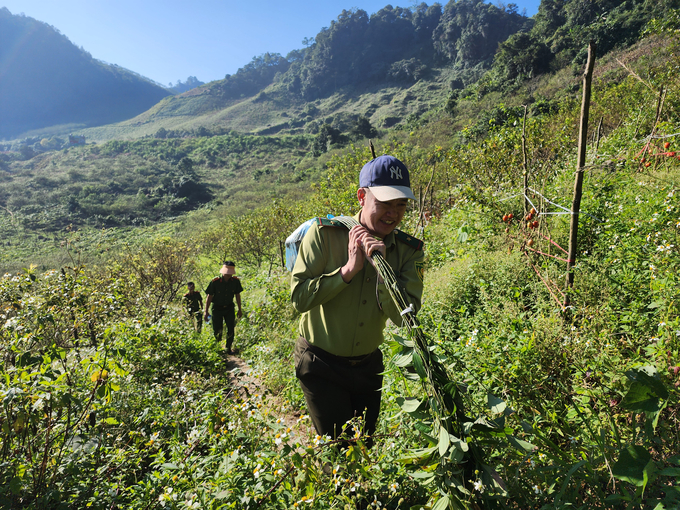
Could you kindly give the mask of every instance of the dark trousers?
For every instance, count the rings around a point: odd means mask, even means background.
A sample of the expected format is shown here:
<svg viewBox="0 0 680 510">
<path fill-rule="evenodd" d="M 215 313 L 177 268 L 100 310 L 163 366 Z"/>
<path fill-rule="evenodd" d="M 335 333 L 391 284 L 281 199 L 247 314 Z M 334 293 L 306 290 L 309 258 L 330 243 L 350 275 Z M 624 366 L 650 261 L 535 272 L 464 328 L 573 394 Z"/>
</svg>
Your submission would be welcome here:
<svg viewBox="0 0 680 510">
<path fill-rule="evenodd" d="M 327 435 L 335 439 L 343 432 L 343 426 L 354 417 L 364 417 L 364 433 L 371 436 L 375 431 L 380 409 L 383 365 L 382 352 L 378 349 L 362 359 L 355 359 L 338 357 L 308 343 L 303 337 L 297 341 L 294 351 L 296 374 L 304 394 L 309 413 L 318 435 Z M 353 430 L 349 429 L 346 434 L 353 435 Z M 369 447 L 373 442 L 369 439 L 366 443 Z"/>
<path fill-rule="evenodd" d="M 218 308 L 213 305 L 212 310 L 212 322 L 214 335 L 217 342 L 222 342 L 222 335 L 225 324 L 227 329 L 226 349 L 228 350 L 232 348 L 235 334 L 235 310 L 233 306 L 231 307 Z"/>
</svg>

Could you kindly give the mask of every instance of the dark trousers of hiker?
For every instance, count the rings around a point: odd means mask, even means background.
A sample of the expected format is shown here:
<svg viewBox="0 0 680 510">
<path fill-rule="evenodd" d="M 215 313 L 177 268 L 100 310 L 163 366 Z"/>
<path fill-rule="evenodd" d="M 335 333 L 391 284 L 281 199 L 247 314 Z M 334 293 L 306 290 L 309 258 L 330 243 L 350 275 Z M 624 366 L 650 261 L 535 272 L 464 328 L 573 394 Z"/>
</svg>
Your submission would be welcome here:
<svg viewBox="0 0 680 510">
<path fill-rule="evenodd" d="M 364 417 L 364 426 L 363 433 L 370 436 L 375 432 L 380 409 L 382 381 L 382 373 L 384 369 L 382 353 L 379 349 L 366 356 L 355 358 L 347 358 L 336 356 L 310 344 L 303 338 L 298 338 L 294 352 L 296 375 L 300 382 L 306 401 L 309 413 L 318 435 L 327 435 L 334 439 L 341 435 L 345 424 L 354 417 Z M 345 433 L 350 437 L 354 435 L 354 430 L 350 428 Z M 373 443 L 370 438 L 364 442 L 370 447 Z"/>
<path fill-rule="evenodd" d="M 226 345 L 226 349 L 230 350 L 233 344 L 235 333 L 235 310 L 233 305 L 230 307 L 217 307 L 213 304 L 212 311 L 212 323 L 214 335 L 218 343 L 222 342 L 222 337 L 224 326 L 226 326 L 227 332 Z"/>
</svg>

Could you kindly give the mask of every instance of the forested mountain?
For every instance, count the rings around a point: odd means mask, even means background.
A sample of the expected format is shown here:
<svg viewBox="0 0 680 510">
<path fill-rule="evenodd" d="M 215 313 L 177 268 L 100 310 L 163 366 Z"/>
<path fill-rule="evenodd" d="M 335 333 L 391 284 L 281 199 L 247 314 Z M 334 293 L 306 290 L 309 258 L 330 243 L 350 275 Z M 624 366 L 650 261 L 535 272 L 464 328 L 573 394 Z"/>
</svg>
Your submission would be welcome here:
<svg viewBox="0 0 680 510">
<path fill-rule="evenodd" d="M 444 5 L 423 3 L 411 8 L 387 6 L 372 15 L 361 9 L 345 10 L 313 38 L 302 42 L 308 45 L 287 55 L 268 53 L 256 57 L 233 75 L 167 99 L 135 121 L 136 125 L 163 120 L 163 128 L 186 129 L 188 119 L 210 114 L 199 122 L 206 127 L 263 133 L 294 132 L 303 126 L 307 132 L 318 133 L 318 121 L 341 110 L 363 93 L 385 89 L 384 97 L 397 97 L 399 90 L 407 91 L 401 104 L 416 106 L 378 113 L 381 101 L 366 104 L 363 111 L 353 112 L 355 122 L 361 114 L 380 127 L 390 127 L 404 122 L 407 116 L 430 110 L 433 104 L 416 105 L 424 96 L 416 84 L 430 82 L 435 94 L 450 94 L 447 109 L 452 112 L 459 96 L 471 93 L 510 92 L 526 80 L 572 65 L 576 73 L 585 60 L 585 52 L 589 39 L 597 43 L 599 56 L 637 41 L 645 24 L 678 5 L 678 0 L 544 0 L 534 18 L 524 17 L 513 3 L 493 5 L 481 0 L 451 0 Z M 336 112 L 319 110 L 318 115 L 310 114 L 320 101 L 338 94 Z M 238 106 L 249 99 L 256 103 L 270 102 L 269 109 Z M 271 112 L 276 109 L 286 111 L 278 117 Z M 474 91 L 463 92 L 466 87 L 474 87 Z M 135 135 L 151 134 L 146 126 L 146 131 Z"/>
<path fill-rule="evenodd" d="M 11 138 L 33 129 L 68 124 L 83 126 L 95 126 L 123 120 L 135 116 L 151 107 L 170 92 L 146 79 L 121 67 L 106 64 L 96 60 L 90 54 L 74 45 L 55 28 L 29 17 L 11 14 L 4 6 L 0 11 L 0 127 L 0 138 Z"/>
<path fill-rule="evenodd" d="M 425 77 L 433 66 L 453 65 L 462 68 L 472 68 L 479 65 L 490 65 L 500 42 L 519 30 L 529 30 L 534 21 L 517 13 L 514 4 L 500 7 L 486 3 L 482 0 L 451 0 L 444 8 L 438 3 L 429 6 L 423 2 L 414 9 L 388 6 L 371 15 L 360 9 L 345 10 L 327 27 L 322 29 L 306 48 L 293 51 L 284 57 L 276 53 L 268 53 L 256 57 L 233 75 L 227 75 L 224 80 L 211 83 L 187 96 L 169 100 L 154 112 L 161 117 L 175 114 L 184 115 L 187 109 L 177 105 L 189 101 L 201 104 L 191 110 L 195 113 L 213 110 L 256 95 L 270 85 L 304 102 L 326 97 L 343 88 L 362 89 L 368 86 L 408 86 Z"/>
<path fill-rule="evenodd" d="M 662 19 L 670 9 L 677 8 L 680 3 L 675 0 L 542 0 L 532 29 L 527 32 L 516 33 L 500 44 L 494 63 L 497 80 L 504 81 L 528 78 L 552 70 L 559 69 L 571 64 L 578 65 L 585 63 L 588 43 L 591 39 L 597 43 L 598 54 L 602 55 L 617 47 L 625 47 L 637 41 L 644 26 L 653 18 Z"/>
</svg>

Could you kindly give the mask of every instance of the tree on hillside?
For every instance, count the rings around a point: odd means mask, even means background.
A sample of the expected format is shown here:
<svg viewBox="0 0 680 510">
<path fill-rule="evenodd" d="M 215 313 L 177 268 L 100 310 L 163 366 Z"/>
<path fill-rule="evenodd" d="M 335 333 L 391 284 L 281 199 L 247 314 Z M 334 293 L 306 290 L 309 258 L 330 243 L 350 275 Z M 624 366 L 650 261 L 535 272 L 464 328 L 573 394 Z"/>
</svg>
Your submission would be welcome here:
<svg viewBox="0 0 680 510">
<path fill-rule="evenodd" d="M 617 47 L 631 44 L 637 40 L 643 27 L 653 18 L 663 19 L 669 12 L 680 7 L 679 0 L 544 0 L 540 5 L 531 34 L 533 39 L 545 43 L 554 55 L 558 55 L 562 66 L 574 58 L 579 65 L 585 61 L 585 49 L 591 39 L 596 42 L 599 54 L 603 54 Z"/>
<path fill-rule="evenodd" d="M 127 246 L 117 262 L 118 273 L 136 284 L 141 295 L 147 299 L 147 304 L 153 312 L 154 321 L 162 317 L 168 304 L 176 298 L 194 270 L 196 250 L 195 244 L 187 241 L 181 241 L 170 238 L 159 238 L 136 247 Z"/>
<path fill-rule="evenodd" d="M 290 64 L 287 60 L 278 53 L 266 53 L 253 57 L 250 63 L 239 69 L 235 75 L 226 75 L 225 78 L 216 88 L 225 99 L 237 99 L 243 97 L 249 97 L 255 95 L 268 85 L 272 83 L 277 73 L 283 73 L 289 68 Z"/>
<path fill-rule="evenodd" d="M 528 19 L 517 13 L 515 9 L 501 8 L 487 3 L 482 0 L 461 0 L 457 2 L 450 1 L 445 7 L 439 24 L 436 28 L 433 35 L 435 47 L 439 53 L 458 64 L 468 67 L 480 62 L 488 61 L 492 59 L 499 44 L 512 34 L 524 28 L 531 23 Z"/>
<path fill-rule="evenodd" d="M 412 21 L 415 31 L 415 37 L 417 42 L 422 43 L 426 41 L 430 44 L 426 46 L 434 50 L 432 43 L 432 34 L 439 23 L 442 13 L 442 7 L 440 3 L 435 3 L 428 7 L 426 3 L 422 2 L 414 8 L 413 12 Z"/>
<path fill-rule="evenodd" d="M 317 157 L 331 149 L 334 144 L 341 144 L 345 142 L 345 138 L 342 134 L 339 129 L 335 128 L 329 124 L 323 124 L 320 128 L 318 134 L 316 135 L 312 144 L 312 154 Z"/>
<path fill-rule="evenodd" d="M 186 80 L 186 82 L 183 82 L 179 79 L 174 86 L 172 83 L 169 84 L 169 88 L 176 93 L 182 93 L 200 86 L 205 84 L 201 81 L 200 81 L 194 76 L 189 76 Z"/>
<path fill-rule="evenodd" d="M 548 71 L 552 55 L 546 44 L 538 40 L 528 33 L 524 32 L 520 32 L 510 36 L 507 40 L 501 43 L 495 57 L 494 65 L 500 72 L 504 80 L 510 81 L 519 77 L 530 78 Z"/>
</svg>

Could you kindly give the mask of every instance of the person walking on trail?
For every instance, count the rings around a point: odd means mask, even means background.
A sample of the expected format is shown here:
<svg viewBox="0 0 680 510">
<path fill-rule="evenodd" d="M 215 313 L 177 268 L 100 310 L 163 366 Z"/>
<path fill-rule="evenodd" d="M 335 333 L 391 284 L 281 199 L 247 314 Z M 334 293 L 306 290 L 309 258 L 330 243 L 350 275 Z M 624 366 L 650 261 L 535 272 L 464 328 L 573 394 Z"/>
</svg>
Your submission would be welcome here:
<svg viewBox="0 0 680 510">
<path fill-rule="evenodd" d="M 361 209 L 354 218 L 361 224 L 349 230 L 339 221 L 320 218 L 311 226 L 302 240 L 292 273 L 291 300 L 296 310 L 302 313 L 299 325 L 299 337 L 294 348 L 295 370 L 305 397 L 309 413 L 318 434 L 336 438 L 342 434 L 343 426 L 354 417 L 363 417 L 368 447 L 373 443 L 370 436 L 374 433 L 379 415 L 382 383 L 383 359 L 379 347 L 383 340 L 383 331 L 388 318 L 398 326 L 402 325 L 402 310 L 398 309 L 368 256 L 375 251 L 381 252 L 394 271 L 398 280 L 408 295 L 415 310 L 420 309 L 423 286 L 423 259 L 422 242 L 396 229 L 406 213 L 408 201 L 416 199 L 411 190 L 408 170 L 402 162 L 391 156 L 385 155 L 374 159 L 365 165 L 360 172 L 357 196 Z"/>
<path fill-rule="evenodd" d="M 183 301 L 196 332 L 201 333 L 203 320 L 202 312 L 203 308 L 203 301 L 201 293 L 195 290 L 195 286 L 194 282 L 188 282 L 187 285 L 188 292 L 183 297 Z"/>
<path fill-rule="evenodd" d="M 235 275 L 235 264 L 231 261 L 226 261 L 220 270 L 221 275 L 211 281 L 205 291 L 207 295 L 205 306 L 205 320 L 209 321 L 209 310 L 212 303 L 212 318 L 213 330 L 216 341 L 221 344 L 223 331 L 225 324 L 227 329 L 226 348 L 226 354 L 235 354 L 232 349 L 235 335 L 235 316 L 242 317 L 241 293 L 243 289 L 240 281 Z M 239 310 L 234 313 L 234 297 Z"/>
</svg>

